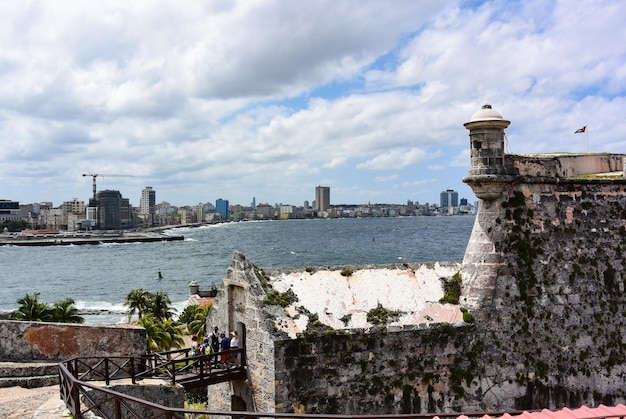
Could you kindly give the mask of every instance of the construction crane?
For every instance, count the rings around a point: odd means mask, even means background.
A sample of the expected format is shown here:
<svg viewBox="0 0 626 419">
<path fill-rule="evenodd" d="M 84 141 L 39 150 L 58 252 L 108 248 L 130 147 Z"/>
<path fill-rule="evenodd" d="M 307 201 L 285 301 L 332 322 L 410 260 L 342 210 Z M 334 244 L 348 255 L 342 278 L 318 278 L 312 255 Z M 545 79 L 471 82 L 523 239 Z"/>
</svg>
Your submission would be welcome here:
<svg viewBox="0 0 626 419">
<path fill-rule="evenodd" d="M 110 174 L 94 174 L 89 173 L 85 174 L 82 174 L 83 177 L 90 176 L 92 177 L 93 181 L 93 195 L 94 201 L 96 198 L 96 178 L 99 177 L 133 177 L 132 175 L 128 175 Z"/>
</svg>

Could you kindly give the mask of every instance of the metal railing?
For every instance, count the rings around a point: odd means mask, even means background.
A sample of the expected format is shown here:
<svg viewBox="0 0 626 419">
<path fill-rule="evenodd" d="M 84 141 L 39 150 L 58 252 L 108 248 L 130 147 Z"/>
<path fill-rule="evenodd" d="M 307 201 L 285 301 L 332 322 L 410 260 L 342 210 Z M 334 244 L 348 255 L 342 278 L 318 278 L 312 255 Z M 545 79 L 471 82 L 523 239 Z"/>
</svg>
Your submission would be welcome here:
<svg viewBox="0 0 626 419">
<path fill-rule="evenodd" d="M 139 357 L 77 357 L 59 363 L 60 389 L 61 398 L 74 417 L 79 418 L 89 411 L 95 412 L 100 416 L 108 419 L 131 418 L 142 418 L 146 415 L 138 413 L 139 407 L 146 408 L 158 414 L 153 418 L 184 418 L 186 413 L 199 413 L 195 410 L 170 408 L 120 393 L 89 382 L 98 381 L 103 382 L 108 387 L 112 381 L 128 379 L 134 384 L 139 380 L 154 378 L 165 380 L 173 384 L 179 384 L 187 389 L 205 386 L 214 383 L 236 379 L 245 378 L 245 348 L 239 348 L 218 353 L 190 356 L 191 351 L 186 349 L 155 353 Z M 85 400 L 84 407 L 80 400 Z"/>
</svg>

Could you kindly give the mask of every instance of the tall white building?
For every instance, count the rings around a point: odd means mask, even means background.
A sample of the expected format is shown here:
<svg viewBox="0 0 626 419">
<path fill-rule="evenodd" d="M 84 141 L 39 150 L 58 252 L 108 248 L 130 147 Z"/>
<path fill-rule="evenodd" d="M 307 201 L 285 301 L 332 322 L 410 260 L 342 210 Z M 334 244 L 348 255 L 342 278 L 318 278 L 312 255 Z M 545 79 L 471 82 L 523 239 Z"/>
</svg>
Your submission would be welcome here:
<svg viewBox="0 0 626 419">
<path fill-rule="evenodd" d="M 145 223 L 149 226 L 154 226 L 155 217 L 156 193 L 151 186 L 146 186 L 142 191 L 140 202 L 140 214 Z"/>
</svg>

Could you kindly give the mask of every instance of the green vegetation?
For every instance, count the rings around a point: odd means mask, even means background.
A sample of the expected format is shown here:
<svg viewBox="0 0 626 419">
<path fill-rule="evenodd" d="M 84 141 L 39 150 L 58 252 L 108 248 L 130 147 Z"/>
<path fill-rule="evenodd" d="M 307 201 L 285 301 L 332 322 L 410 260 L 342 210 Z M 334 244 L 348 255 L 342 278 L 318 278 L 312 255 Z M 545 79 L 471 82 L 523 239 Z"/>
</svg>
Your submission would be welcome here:
<svg viewBox="0 0 626 419">
<path fill-rule="evenodd" d="M 157 352 L 182 347 L 184 342 L 182 337 L 184 333 L 181 325 L 173 320 L 173 316 L 176 311 L 171 305 L 171 301 L 167 294 L 161 292 L 151 293 L 140 288 L 132 290 L 128 293 L 124 304 L 129 307 L 128 309 L 129 323 L 133 314 L 137 313 L 138 317 L 137 324 L 146 329 L 148 351 Z"/>
<path fill-rule="evenodd" d="M 463 315 L 463 321 L 467 323 L 474 323 L 475 320 L 474 317 L 466 308 L 462 307 L 460 309 Z"/>
<path fill-rule="evenodd" d="M 51 305 L 45 303 L 39 302 L 40 293 L 35 293 L 32 295 L 26 294 L 25 296 L 17 300 L 18 309 L 12 312 L 9 317 L 12 320 L 47 322 L 76 323 L 83 323 L 85 319 L 78 315 L 78 310 L 73 299 L 67 298 L 59 302 L 56 302 Z"/>
<path fill-rule="evenodd" d="M 212 304 L 204 306 L 204 305 L 191 304 L 186 307 L 185 308 L 179 317 L 178 322 L 187 325 L 187 330 L 190 335 L 196 335 L 200 342 L 206 335 L 206 320 L 209 313 L 212 308 Z"/>
<path fill-rule="evenodd" d="M 6 220 L 0 223 L 0 232 L 4 231 L 5 227 L 6 228 L 8 232 L 19 232 L 30 227 L 27 221 L 21 220 Z"/>
<path fill-rule="evenodd" d="M 353 274 L 353 271 L 350 269 L 345 269 L 340 272 L 340 273 L 342 276 L 349 277 Z"/>
<path fill-rule="evenodd" d="M 268 293 L 267 294 L 263 301 L 264 304 L 269 305 L 277 305 L 284 308 L 298 301 L 298 299 L 294 292 L 290 289 L 285 292 L 281 293 L 276 290 L 273 290 Z"/>
<path fill-rule="evenodd" d="M 398 319 L 402 312 L 397 311 L 393 311 L 385 309 L 379 303 L 377 307 L 367 312 L 366 317 L 368 322 L 375 325 L 380 324 L 386 324 L 391 321 Z"/>
<path fill-rule="evenodd" d="M 444 295 L 439 301 L 440 303 L 445 304 L 447 303 L 452 304 L 459 304 L 459 300 L 461 295 L 461 285 L 462 281 L 461 277 L 460 272 L 456 272 L 451 278 L 440 278 L 443 285 Z"/>
</svg>

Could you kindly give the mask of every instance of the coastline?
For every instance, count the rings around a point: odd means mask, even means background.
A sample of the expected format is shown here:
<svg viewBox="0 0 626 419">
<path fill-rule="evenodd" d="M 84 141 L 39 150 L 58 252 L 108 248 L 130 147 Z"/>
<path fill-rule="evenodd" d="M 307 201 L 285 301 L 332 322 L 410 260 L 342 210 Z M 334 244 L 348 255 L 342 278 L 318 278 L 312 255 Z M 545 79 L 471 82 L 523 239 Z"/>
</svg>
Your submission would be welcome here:
<svg viewBox="0 0 626 419">
<path fill-rule="evenodd" d="M 103 243 L 123 243 L 146 242 L 175 241 L 180 241 L 184 240 L 184 236 L 180 235 L 168 235 L 155 232 L 126 232 L 124 233 L 113 233 L 63 234 L 27 235 L 21 235 L 17 234 L 13 235 L 0 235 L 0 246 L 4 246 L 8 245 L 15 246 L 48 246 L 71 245 L 95 245 Z"/>
</svg>

